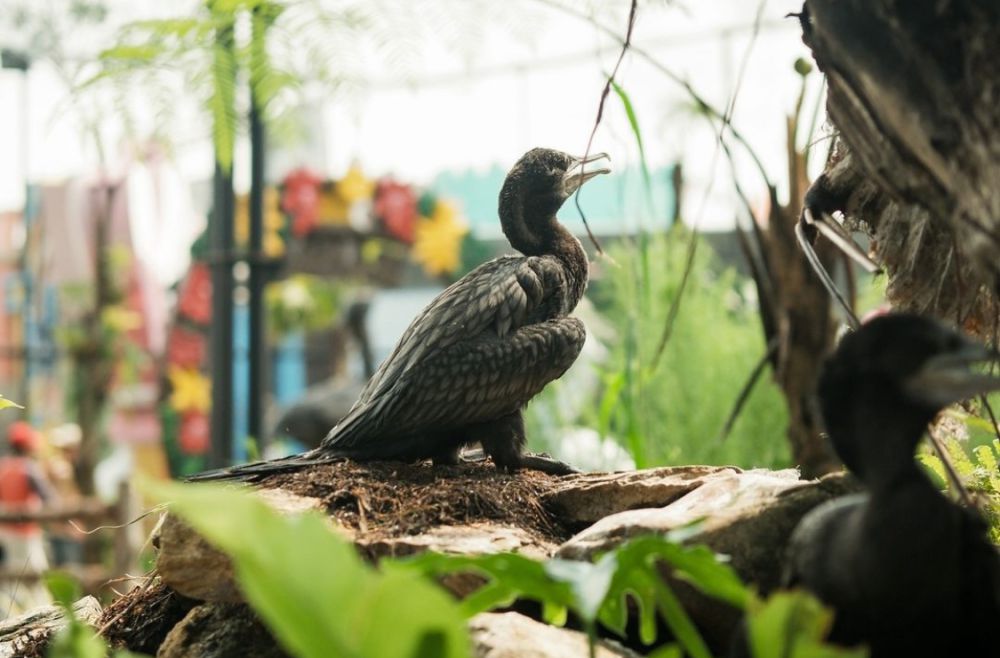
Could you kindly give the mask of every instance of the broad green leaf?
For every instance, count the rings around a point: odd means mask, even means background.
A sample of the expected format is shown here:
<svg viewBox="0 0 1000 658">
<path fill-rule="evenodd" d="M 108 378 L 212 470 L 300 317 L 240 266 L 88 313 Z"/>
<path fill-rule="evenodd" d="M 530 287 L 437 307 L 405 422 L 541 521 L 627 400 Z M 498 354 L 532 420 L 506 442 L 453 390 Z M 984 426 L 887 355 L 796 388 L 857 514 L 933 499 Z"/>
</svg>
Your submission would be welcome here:
<svg viewBox="0 0 1000 658">
<path fill-rule="evenodd" d="M 669 626 L 679 643 L 692 658 L 712 658 L 711 653 L 691 619 L 669 586 L 655 573 L 646 573 L 643 577 L 648 578 L 653 591 L 657 606 L 665 622 Z"/>
<path fill-rule="evenodd" d="M 254 495 L 227 486 L 146 483 L 144 487 L 156 500 L 171 503 L 171 510 L 232 558 L 237 578 L 247 599 L 289 652 L 305 658 L 394 655 L 407 656 L 406 647 L 433 646 L 445 657 L 467 656 L 467 642 L 463 619 L 456 604 L 441 593 L 435 585 L 413 575 L 388 571 L 383 575 L 364 563 L 350 544 L 331 531 L 328 520 L 314 512 L 292 517 L 280 516 Z M 378 646 L 394 646 L 404 653 L 372 654 Z M 395 601 L 407 614 L 388 614 L 385 608 Z M 392 634 L 385 633 L 385 619 L 393 618 Z M 378 638 L 381 633 L 393 638 Z"/>
<path fill-rule="evenodd" d="M 777 592 L 765 601 L 753 597 L 748 604 L 748 621 L 750 642 L 753 655 L 759 658 L 770 658 L 774 656 L 788 656 L 792 658 L 864 658 L 869 654 L 865 648 L 845 649 L 821 644 L 832 624 L 832 613 L 821 605 L 814 597 L 803 591 Z"/>
</svg>

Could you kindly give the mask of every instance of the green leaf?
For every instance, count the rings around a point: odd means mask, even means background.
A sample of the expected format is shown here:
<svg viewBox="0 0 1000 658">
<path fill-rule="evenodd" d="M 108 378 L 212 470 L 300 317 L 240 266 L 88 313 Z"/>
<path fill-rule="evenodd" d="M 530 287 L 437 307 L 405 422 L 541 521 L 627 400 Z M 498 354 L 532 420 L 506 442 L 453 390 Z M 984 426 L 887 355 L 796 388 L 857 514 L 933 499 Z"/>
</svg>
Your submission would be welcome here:
<svg viewBox="0 0 1000 658">
<path fill-rule="evenodd" d="M 53 601 L 65 609 L 72 610 L 73 603 L 80 598 L 81 593 L 81 589 L 76 579 L 66 572 L 58 571 L 50 571 L 44 574 L 44 582 L 47 589 L 52 597 Z"/>
<path fill-rule="evenodd" d="M 609 78 L 612 87 L 622 104 L 625 111 L 639 150 L 641 167 L 644 179 L 647 196 L 651 193 L 652 187 L 651 178 L 644 147 L 640 126 L 633 106 L 628 95 L 625 91 L 613 78 Z M 650 207 L 652 207 L 651 199 L 647 199 L 650 203 Z"/>
<path fill-rule="evenodd" d="M 217 43 L 213 49 L 213 60 L 211 74 L 211 89 L 209 105 L 213 123 L 213 138 L 218 162 L 221 168 L 227 172 L 231 170 L 238 122 L 235 104 L 235 90 L 237 83 L 237 66 L 235 55 L 230 47 L 225 44 L 223 38 L 223 42 Z"/>
<path fill-rule="evenodd" d="M 773 656 L 788 656 L 792 658 L 866 658 L 868 651 L 862 648 L 845 649 L 822 644 L 832 624 L 832 613 L 821 605 L 814 597 L 803 591 L 776 592 L 766 602 L 753 598 L 748 605 L 748 622 L 750 641 L 753 655 L 759 658 L 769 658 Z"/>
<path fill-rule="evenodd" d="M 171 510 L 193 526 L 203 537 L 232 557 L 238 581 L 247 599 L 283 645 L 295 655 L 310 658 L 329 656 L 419 655 L 430 646 L 440 657 L 465 657 L 468 653 L 466 630 L 460 608 L 431 583 L 414 575 L 391 570 L 381 573 L 364 563 L 350 544 L 331 531 L 328 519 L 312 512 L 291 518 L 279 515 L 256 497 L 245 492 L 219 486 L 146 483 L 142 486 L 154 499 L 171 502 Z M 392 632 L 387 634 L 384 620 L 392 618 Z M 395 605 L 406 614 L 388 612 Z"/>
</svg>

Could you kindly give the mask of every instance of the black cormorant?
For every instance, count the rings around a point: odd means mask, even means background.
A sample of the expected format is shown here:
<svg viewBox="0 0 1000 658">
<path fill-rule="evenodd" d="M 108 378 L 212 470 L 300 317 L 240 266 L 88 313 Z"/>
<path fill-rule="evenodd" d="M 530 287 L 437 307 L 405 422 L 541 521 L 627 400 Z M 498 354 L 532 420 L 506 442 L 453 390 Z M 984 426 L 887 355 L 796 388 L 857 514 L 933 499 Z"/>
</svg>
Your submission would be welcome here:
<svg viewBox="0 0 1000 658">
<path fill-rule="evenodd" d="M 971 366 L 996 359 L 993 352 L 931 319 L 898 313 L 874 319 L 846 337 L 826 363 L 819 380 L 818 394 L 829 437 L 840 459 L 863 484 L 868 492 L 831 501 L 810 512 L 800 523 L 790 541 L 787 586 L 805 586 L 836 611 L 830 640 L 841 645 L 869 644 L 872 658 L 935 656 L 1000 656 L 1000 560 L 979 515 L 944 498 L 914 461 L 914 452 L 925 430 L 943 407 L 1000 386 L 1000 378 L 975 371 Z"/>
<path fill-rule="evenodd" d="M 509 172 L 498 198 L 501 226 L 511 245 L 525 255 L 499 257 L 481 265 L 443 291 L 411 323 L 388 358 L 381 364 L 346 417 L 332 429 L 317 449 L 285 459 L 244 465 L 195 475 L 192 480 L 241 479 L 339 459 L 412 461 L 430 458 L 436 463 L 456 463 L 463 445 L 479 442 L 498 468 L 508 470 L 526 466 L 552 472 L 569 472 L 565 464 L 523 452 L 525 439 L 522 409 L 546 385 L 563 374 L 577 358 L 586 337 L 583 323 L 569 315 L 583 295 L 588 279 L 588 259 L 580 243 L 555 217 L 566 199 L 591 177 L 610 171 L 605 168 L 584 168 L 606 154 L 577 158 L 555 150 L 536 148 L 526 153 Z"/>
</svg>

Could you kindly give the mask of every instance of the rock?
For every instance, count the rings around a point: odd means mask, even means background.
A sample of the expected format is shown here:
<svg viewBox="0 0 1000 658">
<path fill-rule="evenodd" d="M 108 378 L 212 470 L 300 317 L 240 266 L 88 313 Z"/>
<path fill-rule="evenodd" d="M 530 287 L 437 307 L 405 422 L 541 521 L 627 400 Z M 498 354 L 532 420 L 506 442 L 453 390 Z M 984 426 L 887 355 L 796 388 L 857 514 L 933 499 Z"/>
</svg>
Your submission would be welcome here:
<svg viewBox="0 0 1000 658">
<path fill-rule="evenodd" d="M 591 524 L 610 515 L 633 509 L 665 506 L 691 492 L 716 477 L 728 477 L 742 471 L 735 467 L 697 466 L 680 466 L 611 473 L 583 473 L 562 478 L 551 492 L 543 495 L 542 501 L 561 521 L 569 525 Z"/>
<path fill-rule="evenodd" d="M 61 607 L 54 605 L 41 607 L 21 615 L 0 622 L 0 658 L 7 658 L 22 655 L 27 652 L 27 648 L 41 644 L 47 644 L 50 637 L 67 625 L 65 614 Z M 74 603 L 73 612 L 76 618 L 85 624 L 94 626 L 102 613 L 102 607 L 94 596 L 87 596 Z"/>
<path fill-rule="evenodd" d="M 362 536 L 357 537 L 357 543 L 374 561 L 383 557 L 401 557 L 429 551 L 465 555 L 478 555 L 505 552 L 516 552 L 541 560 L 551 555 L 557 546 L 553 543 L 534 536 L 523 528 L 502 524 L 479 522 L 463 526 L 446 525 L 435 527 L 417 535 L 369 539 Z"/>
<path fill-rule="evenodd" d="M 632 537 L 652 533 L 660 534 L 697 524 L 685 541 L 691 544 L 705 543 L 714 550 L 730 557 L 734 568 L 745 580 L 754 582 L 765 591 L 774 587 L 779 580 L 781 556 L 791 532 L 804 514 L 821 502 L 857 490 L 853 480 L 842 474 L 834 474 L 815 481 L 801 481 L 795 469 L 780 471 L 736 471 L 712 474 L 701 486 L 664 507 L 630 510 L 605 517 L 566 542 L 556 552 L 556 556 L 567 559 L 589 560 L 596 554 L 612 549 Z"/>
<path fill-rule="evenodd" d="M 187 597 L 204 601 L 225 602 L 241 602 L 242 597 L 234 578 L 233 568 L 229 558 L 211 545 L 190 527 L 172 514 L 168 513 L 154 534 L 153 543 L 158 548 L 157 569 L 161 578 L 170 588 Z M 277 511 L 284 514 L 295 514 L 322 508 L 319 499 L 300 496 L 278 489 L 263 489 L 255 493 Z"/>
<path fill-rule="evenodd" d="M 469 626 L 473 647 L 473 655 L 477 658 L 581 658 L 588 655 L 587 635 L 578 631 L 555 627 L 539 622 L 518 613 L 485 613 L 477 615 L 470 620 Z M 595 653 L 596 658 L 638 658 L 638 654 L 607 640 L 599 640 Z"/>
<path fill-rule="evenodd" d="M 467 555 L 483 555 L 504 552 L 519 553 L 538 560 L 545 560 L 554 552 L 556 545 L 543 539 L 535 537 L 524 529 L 512 526 L 479 522 L 463 526 L 439 526 L 417 535 L 383 538 L 371 540 L 359 536 L 356 543 L 374 563 L 384 557 L 401 557 L 431 551 L 448 554 Z M 460 600 L 476 591 L 485 582 L 481 576 L 471 573 L 453 573 L 440 578 L 438 582 Z"/>
<path fill-rule="evenodd" d="M 267 629 L 245 604 L 223 603 L 205 603 L 194 608 L 168 633 L 156 654 L 157 658 L 285 658 L 289 656 L 279 645 Z"/>
</svg>

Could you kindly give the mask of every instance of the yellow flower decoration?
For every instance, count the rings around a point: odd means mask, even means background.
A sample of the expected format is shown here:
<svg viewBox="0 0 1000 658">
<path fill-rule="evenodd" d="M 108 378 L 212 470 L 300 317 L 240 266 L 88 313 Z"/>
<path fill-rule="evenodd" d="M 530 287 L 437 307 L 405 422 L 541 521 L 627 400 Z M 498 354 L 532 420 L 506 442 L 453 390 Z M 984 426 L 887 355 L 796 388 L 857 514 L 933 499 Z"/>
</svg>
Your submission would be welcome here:
<svg viewBox="0 0 1000 658">
<path fill-rule="evenodd" d="M 349 205 L 341 195 L 337 189 L 325 186 L 320 191 L 317 216 L 319 224 L 328 225 L 348 225 L 348 217 Z"/>
<path fill-rule="evenodd" d="M 357 165 L 352 165 L 341 180 L 336 183 L 336 190 L 339 196 L 345 201 L 350 204 L 363 199 L 370 199 L 373 195 L 376 183 L 372 180 L 368 179 Z"/>
<path fill-rule="evenodd" d="M 280 207 L 280 196 L 277 189 L 273 187 L 266 187 L 263 202 L 263 225 L 264 229 L 263 244 L 263 251 L 268 256 L 276 257 L 284 254 L 284 242 L 281 238 L 279 232 L 285 226 L 285 219 Z M 249 196 L 240 194 L 236 199 L 234 210 L 234 239 L 237 245 L 248 245 L 250 228 L 249 209 Z"/>
<path fill-rule="evenodd" d="M 422 266 L 427 274 L 432 276 L 454 272 L 460 264 L 462 239 L 469 229 L 459 220 L 455 206 L 439 200 L 430 218 L 421 218 L 416 228 L 412 258 Z"/>
<path fill-rule="evenodd" d="M 172 390 L 170 401 L 172 407 L 179 412 L 195 411 L 204 413 L 209 411 L 211 404 L 211 381 L 196 369 L 170 365 L 168 369 L 168 377 L 170 381 Z"/>
</svg>

